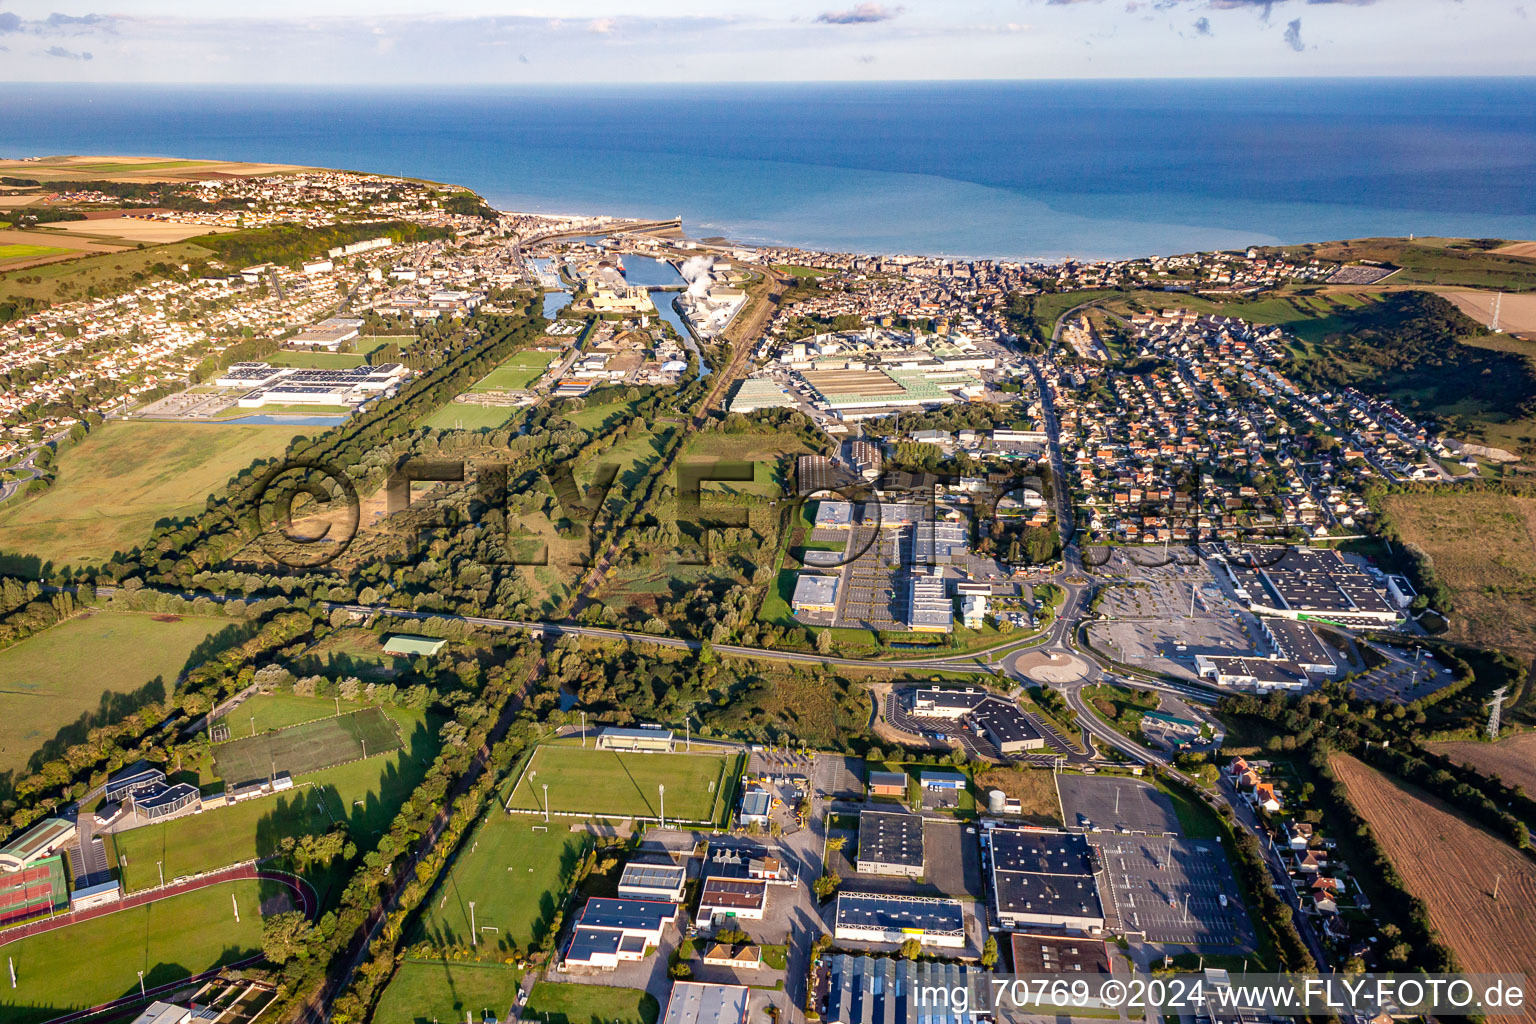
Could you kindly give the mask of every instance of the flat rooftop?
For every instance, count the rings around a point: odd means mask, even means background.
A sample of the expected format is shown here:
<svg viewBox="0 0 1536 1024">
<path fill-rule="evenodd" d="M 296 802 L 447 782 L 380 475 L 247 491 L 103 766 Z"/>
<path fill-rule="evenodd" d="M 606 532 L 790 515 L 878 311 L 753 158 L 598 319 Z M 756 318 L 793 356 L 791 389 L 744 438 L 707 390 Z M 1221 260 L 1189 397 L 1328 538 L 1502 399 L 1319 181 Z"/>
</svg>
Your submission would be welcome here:
<svg viewBox="0 0 1536 1024">
<path fill-rule="evenodd" d="M 709 984 L 687 981 L 677 981 L 673 985 L 661 1024 L 741 1024 L 747 1017 L 750 990 L 744 985 Z"/>
<path fill-rule="evenodd" d="M 1014 974 L 1046 975 L 1063 974 L 1106 975 L 1112 974 L 1112 962 L 1104 940 L 1017 932 L 1010 935 Z"/>
<path fill-rule="evenodd" d="M 964 905 L 954 899 L 899 896 L 852 892 L 838 894 L 836 908 L 836 923 L 838 927 L 858 927 L 900 931 L 910 929 L 933 934 L 964 933 Z"/>
<path fill-rule="evenodd" d="M 1084 836 L 1065 832 L 1039 832 L 1014 829 L 994 828 L 990 838 L 992 861 L 991 877 L 995 904 L 1000 913 L 1097 918 L 1102 920 L 1103 910 L 1097 889 L 1096 864 L 1092 849 Z"/>
<path fill-rule="evenodd" d="M 857 857 L 857 861 L 921 868 L 924 862 L 923 821 L 922 816 L 907 813 L 865 810 L 860 813 Z"/>
</svg>

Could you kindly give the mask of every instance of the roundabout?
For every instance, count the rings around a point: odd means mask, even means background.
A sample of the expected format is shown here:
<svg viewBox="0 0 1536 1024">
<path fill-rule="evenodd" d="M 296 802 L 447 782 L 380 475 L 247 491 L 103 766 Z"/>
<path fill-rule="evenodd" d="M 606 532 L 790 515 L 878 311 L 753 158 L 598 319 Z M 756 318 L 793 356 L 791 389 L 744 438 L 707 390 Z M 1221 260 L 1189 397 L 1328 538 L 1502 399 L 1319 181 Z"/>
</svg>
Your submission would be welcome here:
<svg viewBox="0 0 1536 1024">
<path fill-rule="evenodd" d="M 1075 655 L 1059 651 L 1052 652 L 1030 651 L 1018 656 L 1013 663 L 1013 669 L 1033 682 L 1043 684 L 1061 684 L 1077 682 L 1089 678 L 1093 673 L 1093 669 L 1087 661 Z"/>
</svg>

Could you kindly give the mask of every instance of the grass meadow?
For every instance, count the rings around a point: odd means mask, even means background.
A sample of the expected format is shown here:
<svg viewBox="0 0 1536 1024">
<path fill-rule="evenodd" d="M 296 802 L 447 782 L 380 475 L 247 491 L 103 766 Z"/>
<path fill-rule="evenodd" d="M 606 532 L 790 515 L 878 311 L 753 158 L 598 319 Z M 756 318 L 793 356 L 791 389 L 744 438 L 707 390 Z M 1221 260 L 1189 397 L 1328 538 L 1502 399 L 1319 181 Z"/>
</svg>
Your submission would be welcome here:
<svg viewBox="0 0 1536 1024">
<path fill-rule="evenodd" d="M 522 973 L 511 965 L 469 962 L 406 960 L 400 966 L 380 998 L 374 1019 L 392 1024 L 428 1024 L 464 1020 L 467 1011 L 475 1020 L 482 1020 L 485 1011 L 490 1010 L 498 1020 L 509 1020 Z"/>
<path fill-rule="evenodd" d="M 304 428 L 146 422 L 110 422 L 59 455 L 55 484 L 47 492 L 0 508 L 0 551 L 9 556 L 30 556 L 56 568 L 102 563 L 118 550 L 127 551 L 144 542 L 157 520 L 201 512 L 208 494 L 221 487 L 236 472 L 259 458 L 277 457 Z"/>
<path fill-rule="evenodd" d="M 221 619 L 163 616 L 134 612 L 96 611 L 66 621 L 0 651 L 0 685 L 6 713 L 0 721 L 0 771 L 23 769 L 31 755 L 65 728 L 86 719 L 88 727 L 118 718 L 138 704 L 133 695 L 159 700 L 168 694 L 198 643 L 231 623 Z M 151 692 L 158 679 L 164 692 Z"/>
</svg>

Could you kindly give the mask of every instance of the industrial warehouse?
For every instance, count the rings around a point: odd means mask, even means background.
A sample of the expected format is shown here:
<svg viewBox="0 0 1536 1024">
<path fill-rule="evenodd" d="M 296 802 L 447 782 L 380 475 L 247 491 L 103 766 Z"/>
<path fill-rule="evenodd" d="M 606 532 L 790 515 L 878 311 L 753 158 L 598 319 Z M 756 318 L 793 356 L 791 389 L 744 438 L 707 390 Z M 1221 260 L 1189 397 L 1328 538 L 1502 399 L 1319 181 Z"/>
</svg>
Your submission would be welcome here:
<svg viewBox="0 0 1536 1024">
<path fill-rule="evenodd" d="M 989 1000 L 974 1000 L 964 1008 L 923 1006 L 920 994 L 927 991 L 953 992 L 974 985 L 985 990 L 984 974 L 979 968 L 939 961 L 916 961 L 883 957 L 858 956 L 841 953 L 821 958 L 813 971 L 814 994 L 822 1020 L 839 1024 L 976 1024 L 992 1018 Z"/>
<path fill-rule="evenodd" d="M 332 369 L 304 369 L 272 365 L 262 362 L 245 362 L 232 365 L 213 382 L 219 387 L 243 392 L 235 402 L 239 408 L 258 408 L 268 405 L 304 405 L 354 407 L 376 397 L 392 395 L 411 372 L 400 363 Z"/>
<path fill-rule="evenodd" d="M 982 735 L 1004 754 L 1014 754 L 1043 749 L 1047 744 L 1043 732 L 1014 702 L 977 688 L 950 689 L 924 686 L 912 691 L 907 713 L 921 730 L 952 729 L 955 724 L 961 724 Z"/>
<path fill-rule="evenodd" d="M 1406 599 L 1396 604 L 1390 595 L 1394 585 L 1383 577 L 1380 583 L 1337 550 L 1293 547 L 1275 548 L 1250 545 L 1236 547 L 1224 557 L 1218 556 L 1212 560 L 1226 571 L 1237 595 L 1254 614 L 1299 620 L 1318 620 L 1345 626 L 1375 627 L 1395 624 L 1403 620 L 1399 605 L 1407 605 Z"/>
<path fill-rule="evenodd" d="M 922 878 L 924 867 L 923 819 L 920 815 L 897 812 L 867 811 L 860 812 L 856 866 L 858 873 Z"/>
<path fill-rule="evenodd" d="M 852 892 L 843 892 L 837 896 L 834 938 L 841 940 L 899 944 L 914 938 L 924 945 L 947 948 L 962 948 L 966 945 L 964 904 L 954 899 Z"/>
<path fill-rule="evenodd" d="M 990 859 L 989 879 L 995 923 L 1006 929 L 1052 928 L 1095 934 L 1104 930 L 1105 916 L 1098 889 L 1099 867 L 1095 851 L 1083 835 L 1057 831 L 996 827 L 987 830 L 984 848 Z"/>
</svg>

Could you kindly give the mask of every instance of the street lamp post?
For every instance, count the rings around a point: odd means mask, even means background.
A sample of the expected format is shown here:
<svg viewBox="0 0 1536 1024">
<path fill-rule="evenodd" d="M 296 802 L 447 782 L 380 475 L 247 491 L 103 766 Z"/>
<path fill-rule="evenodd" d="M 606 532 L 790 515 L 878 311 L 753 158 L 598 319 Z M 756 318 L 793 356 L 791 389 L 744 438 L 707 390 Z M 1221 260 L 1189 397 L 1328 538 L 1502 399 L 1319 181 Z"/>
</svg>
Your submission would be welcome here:
<svg viewBox="0 0 1536 1024">
<path fill-rule="evenodd" d="M 160 886 L 163 888 L 165 884 L 163 872 L 163 861 L 157 861 L 157 868 L 159 875 Z"/>
<path fill-rule="evenodd" d="M 147 998 L 147 994 L 144 983 L 144 970 L 138 970 L 137 972 L 141 990 L 141 998 Z"/>
<path fill-rule="evenodd" d="M 546 825 L 549 821 L 549 804 L 547 790 L 548 792 L 548 783 L 542 784 L 544 808 L 544 818 Z"/>
<path fill-rule="evenodd" d="M 664 800 L 665 788 L 664 784 L 658 784 L 660 803 L 660 823 L 662 828 L 665 828 L 665 809 Z"/>
<path fill-rule="evenodd" d="M 477 934 L 475 924 L 475 901 L 468 901 L 471 917 L 471 934 L 472 946 L 477 944 Z"/>
</svg>

